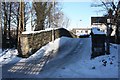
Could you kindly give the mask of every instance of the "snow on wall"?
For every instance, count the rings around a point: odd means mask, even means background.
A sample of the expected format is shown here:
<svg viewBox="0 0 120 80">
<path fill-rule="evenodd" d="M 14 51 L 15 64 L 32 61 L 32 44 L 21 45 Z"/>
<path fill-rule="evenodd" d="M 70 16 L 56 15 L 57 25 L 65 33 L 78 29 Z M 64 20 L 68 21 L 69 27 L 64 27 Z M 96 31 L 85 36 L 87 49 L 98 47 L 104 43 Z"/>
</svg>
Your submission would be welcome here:
<svg viewBox="0 0 120 80">
<path fill-rule="evenodd" d="M 37 31 L 25 31 L 21 33 L 24 34 L 35 34 L 43 32 L 51 31 L 52 30 L 56 30 L 60 28 L 53 28 L 55 29 L 51 28 L 46 28 L 48 29 Z"/>
</svg>

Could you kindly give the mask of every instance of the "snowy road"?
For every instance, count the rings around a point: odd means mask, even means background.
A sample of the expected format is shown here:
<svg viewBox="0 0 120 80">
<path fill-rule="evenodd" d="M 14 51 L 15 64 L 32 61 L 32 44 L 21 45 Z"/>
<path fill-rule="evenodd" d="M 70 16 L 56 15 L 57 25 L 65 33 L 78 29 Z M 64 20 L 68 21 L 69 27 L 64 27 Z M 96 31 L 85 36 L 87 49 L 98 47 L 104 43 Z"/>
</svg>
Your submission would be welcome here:
<svg viewBox="0 0 120 80">
<path fill-rule="evenodd" d="M 55 40 L 53 44 L 52 42 L 41 48 L 40 50 L 30 57 L 25 59 L 23 59 L 16 57 L 11 57 L 11 61 L 9 60 L 7 61 L 6 59 L 7 64 L 4 64 L 2 70 L 2 76 L 5 78 L 102 78 L 100 77 L 107 78 L 115 78 L 119 75 L 118 74 L 117 54 L 117 49 L 115 49 L 112 45 L 111 50 L 111 55 L 107 55 L 98 57 L 93 60 L 90 60 L 91 52 L 91 38 L 80 38 L 82 39 L 75 38 L 77 39 L 62 37 L 62 38 Z M 49 53 L 51 53 L 52 51 L 52 56 L 50 56 L 50 58 L 48 62 L 42 70 L 41 72 L 40 70 L 40 62 L 39 64 L 42 55 Z M 103 60 L 107 61 L 107 66 L 103 66 Z M 111 62 L 112 60 L 112 64 L 110 64 Z M 104 74 L 107 73 L 109 74 Z"/>
<path fill-rule="evenodd" d="M 81 39 L 77 41 L 79 42 L 75 44 L 77 44 L 77 45 L 73 47 L 74 46 L 72 46 L 74 49 L 72 51 L 68 52 L 68 54 L 62 58 L 61 59 L 57 59 L 52 62 L 48 63 L 48 65 L 46 65 L 44 69 L 46 71 L 44 71 L 40 73 L 41 75 L 41 77 L 50 77 L 52 78 L 57 77 L 55 78 L 61 77 L 59 78 L 63 77 L 67 77 L 65 78 L 72 77 L 70 78 L 74 77 L 72 78 L 77 77 L 75 78 L 80 77 L 80 74 L 77 72 L 75 71 L 79 70 L 75 67 L 79 67 L 80 69 L 78 62 L 83 61 L 81 60 L 86 60 L 90 59 L 90 49 L 89 47 L 91 46 L 89 42 L 91 40 L 89 39 Z M 66 72 L 65 68 L 66 69 L 68 68 L 66 67 L 71 68 L 71 65 L 75 65 L 74 66 L 73 68 L 75 69 L 67 69 L 70 71 Z M 47 75 L 43 73 L 48 73 Z M 51 72 L 52 71 L 54 72 Z M 63 73 L 65 74 L 62 74 Z"/>
</svg>

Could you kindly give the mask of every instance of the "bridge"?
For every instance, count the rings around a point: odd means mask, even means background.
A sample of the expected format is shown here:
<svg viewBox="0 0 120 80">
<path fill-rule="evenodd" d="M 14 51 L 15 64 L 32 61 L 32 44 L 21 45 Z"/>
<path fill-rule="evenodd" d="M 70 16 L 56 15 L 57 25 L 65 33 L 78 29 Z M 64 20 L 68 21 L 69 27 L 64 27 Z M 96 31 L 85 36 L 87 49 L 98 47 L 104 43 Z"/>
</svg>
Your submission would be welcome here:
<svg viewBox="0 0 120 80">
<path fill-rule="evenodd" d="M 43 30 L 39 31 L 37 31 L 26 33 L 28 32 L 24 32 L 22 33 L 20 43 L 19 50 L 18 50 L 20 54 L 20 56 L 25 57 L 27 57 L 34 53 L 40 48 L 48 43 L 52 41 L 52 30 L 47 30 L 49 31 Z M 63 36 L 68 37 L 77 38 L 76 34 L 75 36 L 72 32 L 70 32 L 67 30 L 63 28 L 58 28 L 60 29 L 55 29 L 54 32 L 54 36 L 55 34 L 54 39 L 55 39 L 59 38 Z"/>
</svg>

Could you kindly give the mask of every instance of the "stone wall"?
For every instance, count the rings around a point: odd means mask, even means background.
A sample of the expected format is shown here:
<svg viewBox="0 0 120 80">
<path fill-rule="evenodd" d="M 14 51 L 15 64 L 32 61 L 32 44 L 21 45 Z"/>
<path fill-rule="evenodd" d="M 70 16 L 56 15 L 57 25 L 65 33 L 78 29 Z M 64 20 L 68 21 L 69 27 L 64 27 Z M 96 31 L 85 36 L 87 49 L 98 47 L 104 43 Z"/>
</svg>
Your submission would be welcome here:
<svg viewBox="0 0 120 80">
<path fill-rule="evenodd" d="M 27 57 L 36 52 L 37 50 L 51 41 L 52 41 L 52 30 L 48 30 L 50 31 L 43 31 L 27 34 L 22 34 L 21 36 L 21 40 L 20 51 L 19 52 L 22 56 Z M 75 38 L 78 36 L 75 35 L 63 28 L 59 28 L 59 29 L 54 30 L 55 38 L 56 39 L 63 36 Z"/>
</svg>

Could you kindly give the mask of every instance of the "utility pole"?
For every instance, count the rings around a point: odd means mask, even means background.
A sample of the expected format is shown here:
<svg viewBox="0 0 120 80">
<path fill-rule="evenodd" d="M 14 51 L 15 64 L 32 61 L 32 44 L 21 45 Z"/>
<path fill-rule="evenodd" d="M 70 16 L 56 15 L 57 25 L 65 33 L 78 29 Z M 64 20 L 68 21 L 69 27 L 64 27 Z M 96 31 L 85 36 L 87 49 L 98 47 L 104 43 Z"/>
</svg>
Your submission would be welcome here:
<svg viewBox="0 0 120 80">
<path fill-rule="evenodd" d="M 54 21 L 55 21 L 54 17 L 55 9 L 54 11 L 55 5 L 55 0 L 53 0 L 53 24 L 52 35 L 52 39 L 53 43 L 55 39 L 54 30 Z"/>
</svg>

